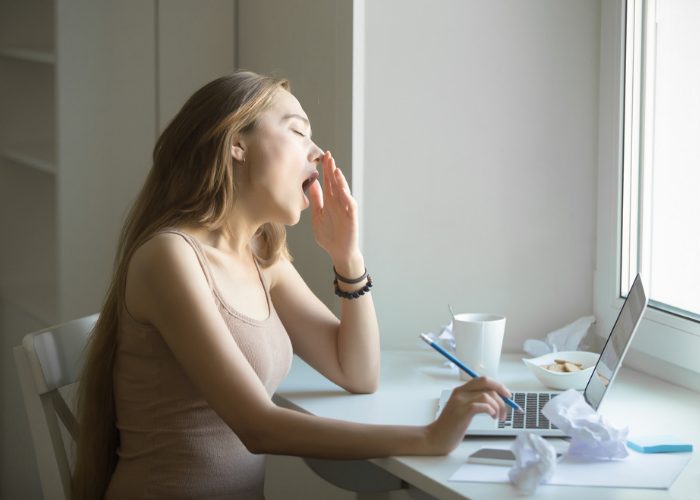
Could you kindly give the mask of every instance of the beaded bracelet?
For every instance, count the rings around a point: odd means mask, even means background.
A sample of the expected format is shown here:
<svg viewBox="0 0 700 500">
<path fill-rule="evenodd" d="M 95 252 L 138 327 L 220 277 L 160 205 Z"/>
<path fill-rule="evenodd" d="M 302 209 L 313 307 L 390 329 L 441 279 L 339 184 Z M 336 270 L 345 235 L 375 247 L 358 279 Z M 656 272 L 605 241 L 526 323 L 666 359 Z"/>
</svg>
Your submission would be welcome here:
<svg viewBox="0 0 700 500">
<path fill-rule="evenodd" d="M 356 284 L 361 282 L 366 279 L 368 275 L 366 267 L 364 273 L 358 278 L 352 279 L 344 277 L 338 273 L 335 267 L 333 265 L 333 269 L 335 276 L 336 280 L 348 284 Z"/>
<path fill-rule="evenodd" d="M 367 283 L 363 287 L 358 290 L 351 292 L 346 292 L 340 289 L 338 283 L 337 277 L 333 282 L 335 290 L 335 294 L 339 297 L 351 300 L 356 299 L 368 292 L 369 292 L 373 285 L 373 283 L 370 275 L 365 272 Z"/>
</svg>

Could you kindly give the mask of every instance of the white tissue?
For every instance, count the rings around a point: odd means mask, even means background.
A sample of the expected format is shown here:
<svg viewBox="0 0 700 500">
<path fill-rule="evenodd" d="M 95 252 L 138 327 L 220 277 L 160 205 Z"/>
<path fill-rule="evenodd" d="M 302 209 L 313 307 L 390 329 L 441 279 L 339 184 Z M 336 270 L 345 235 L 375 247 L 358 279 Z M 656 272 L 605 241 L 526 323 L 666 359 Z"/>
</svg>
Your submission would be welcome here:
<svg viewBox="0 0 700 500">
<path fill-rule="evenodd" d="M 442 326 L 439 333 L 429 332 L 425 333 L 430 339 L 445 349 L 453 353 L 456 351 L 456 343 L 452 331 L 452 321 L 448 325 Z M 455 371 L 460 370 L 453 363 L 446 359 L 443 364 L 443 365 L 450 368 Z M 425 342 L 419 341 L 418 344 L 420 348 L 431 349 Z"/>
<path fill-rule="evenodd" d="M 430 332 L 426 332 L 425 334 L 444 348 L 445 348 L 454 352 L 456 345 L 454 337 L 452 333 L 453 326 L 451 321 L 449 324 L 442 326 L 439 333 Z M 424 342 L 418 342 L 422 346 L 427 346 Z"/>
<path fill-rule="evenodd" d="M 555 425 L 571 438 L 568 454 L 588 459 L 601 460 L 621 459 L 628 456 L 628 451 L 625 445 L 628 433 L 628 428 L 616 428 L 589 406 L 581 394 L 575 390 L 571 389 L 550 400 L 540 412 L 545 416 Z"/>
<path fill-rule="evenodd" d="M 530 339 L 525 341 L 523 347 L 524 351 L 535 357 L 552 352 L 565 351 L 574 351 L 578 350 L 580 342 L 586 334 L 591 325 L 595 322 L 595 316 L 586 316 L 580 318 L 565 326 L 546 335 L 545 339 Z"/>
<path fill-rule="evenodd" d="M 519 492 L 526 495 L 531 495 L 540 483 L 546 482 L 552 477 L 556 464 L 556 451 L 554 447 L 539 435 L 528 433 L 518 435 L 511 448 L 516 458 L 516 463 L 509 471 L 509 478 Z"/>
</svg>

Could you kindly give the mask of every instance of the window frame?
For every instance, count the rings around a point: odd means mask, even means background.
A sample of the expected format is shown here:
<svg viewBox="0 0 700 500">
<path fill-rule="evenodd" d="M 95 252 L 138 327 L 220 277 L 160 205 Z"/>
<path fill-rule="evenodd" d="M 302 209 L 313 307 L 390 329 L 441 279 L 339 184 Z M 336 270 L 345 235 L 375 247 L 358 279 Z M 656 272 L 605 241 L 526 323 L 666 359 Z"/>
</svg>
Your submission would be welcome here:
<svg viewBox="0 0 700 500">
<path fill-rule="evenodd" d="M 625 53 L 627 39 L 640 35 L 629 28 L 626 21 L 627 9 L 634 9 L 638 0 L 617 0 L 601 3 L 601 42 L 599 112 L 599 144 L 597 242 L 594 296 L 594 312 L 597 318 L 596 332 L 600 337 L 607 335 L 624 301 L 620 293 L 620 285 L 623 275 L 622 263 L 621 254 L 624 242 L 623 233 L 628 238 L 632 229 L 623 223 L 622 213 L 623 203 L 631 202 L 631 210 L 639 210 L 638 199 L 633 192 L 624 192 L 624 175 L 634 175 L 623 170 L 623 161 L 638 161 L 638 155 L 645 154 L 633 140 L 631 149 L 625 150 L 625 120 L 641 110 L 625 107 L 626 85 L 631 85 L 624 76 L 634 70 L 634 66 L 627 64 Z M 632 349 L 649 357 L 700 374 L 700 364 L 696 361 L 700 351 L 700 323 L 653 307 L 648 307 L 632 345 Z M 644 86 L 638 84 L 637 92 L 644 92 Z M 635 15 L 642 15 L 638 10 Z"/>
</svg>

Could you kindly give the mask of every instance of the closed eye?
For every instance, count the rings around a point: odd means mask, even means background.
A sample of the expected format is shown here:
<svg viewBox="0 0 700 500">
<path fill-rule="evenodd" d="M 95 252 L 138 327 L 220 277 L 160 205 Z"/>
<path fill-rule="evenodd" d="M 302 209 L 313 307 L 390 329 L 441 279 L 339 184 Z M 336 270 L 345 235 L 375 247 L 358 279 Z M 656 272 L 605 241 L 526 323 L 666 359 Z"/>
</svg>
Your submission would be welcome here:
<svg viewBox="0 0 700 500">
<path fill-rule="evenodd" d="M 297 130 L 293 130 L 293 132 L 301 136 L 301 137 L 305 137 L 307 136 L 303 133 Z"/>
</svg>

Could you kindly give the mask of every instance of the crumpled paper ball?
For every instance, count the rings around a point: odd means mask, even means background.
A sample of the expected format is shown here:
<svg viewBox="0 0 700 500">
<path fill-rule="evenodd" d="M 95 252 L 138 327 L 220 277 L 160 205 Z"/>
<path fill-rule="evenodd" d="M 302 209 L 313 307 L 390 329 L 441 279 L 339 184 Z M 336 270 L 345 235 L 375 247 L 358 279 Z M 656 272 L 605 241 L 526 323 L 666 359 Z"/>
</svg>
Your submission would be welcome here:
<svg viewBox="0 0 700 500">
<path fill-rule="evenodd" d="M 550 400 L 542 409 L 542 414 L 567 435 L 571 437 L 568 453 L 582 458 L 600 460 L 623 459 L 629 454 L 626 444 L 628 427 L 618 428 L 609 423 L 604 417 L 596 412 L 585 400 L 582 394 L 571 389 Z"/>
<path fill-rule="evenodd" d="M 540 483 L 547 482 L 553 475 L 557 460 L 555 448 L 541 436 L 531 433 L 519 434 L 511 448 L 516 458 L 516 463 L 509 471 L 508 475 L 511 482 L 522 495 L 532 495 Z"/>
</svg>

